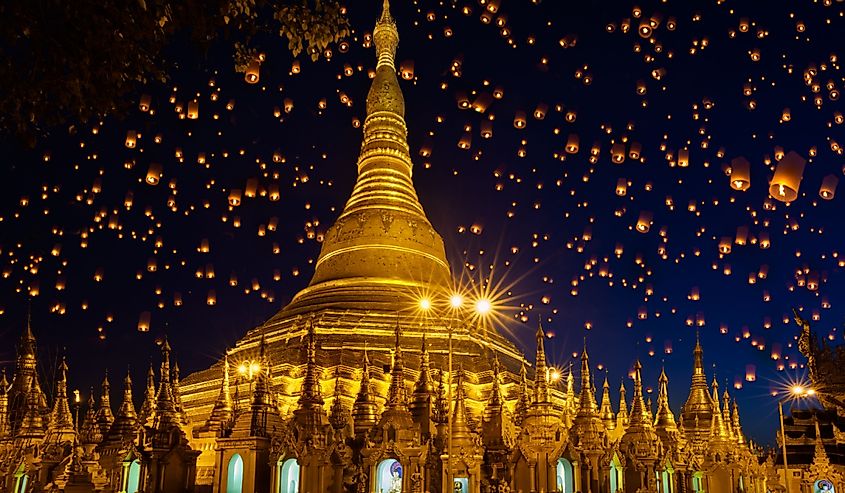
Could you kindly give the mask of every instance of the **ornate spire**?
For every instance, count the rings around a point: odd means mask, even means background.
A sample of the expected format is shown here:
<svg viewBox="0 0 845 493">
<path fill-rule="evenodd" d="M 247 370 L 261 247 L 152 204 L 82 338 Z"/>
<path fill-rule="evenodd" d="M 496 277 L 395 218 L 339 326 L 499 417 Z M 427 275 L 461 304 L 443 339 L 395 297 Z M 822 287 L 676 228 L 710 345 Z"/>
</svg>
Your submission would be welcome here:
<svg viewBox="0 0 845 493">
<path fill-rule="evenodd" d="M 500 364 L 497 353 L 494 356 L 492 368 L 492 376 L 493 378 L 490 395 L 487 402 L 486 411 L 488 417 L 501 414 L 503 410 L 504 403 L 500 383 Z"/>
<path fill-rule="evenodd" d="M 589 359 L 586 346 L 586 341 L 585 339 L 584 348 L 581 355 L 581 385 L 579 399 L 579 406 L 578 415 L 591 416 L 596 414 L 597 408 L 592 382 L 589 364 Z"/>
<path fill-rule="evenodd" d="M 712 401 L 708 393 L 708 389 L 703 360 L 703 350 L 701 345 L 698 330 L 696 333 L 696 342 L 693 354 L 694 358 L 693 373 L 689 395 L 684 407 L 684 412 L 693 415 L 700 415 L 700 418 L 707 419 L 712 411 Z"/>
<path fill-rule="evenodd" d="M 647 418 L 645 405 L 642 388 L 641 370 L 642 366 L 638 359 L 634 366 L 634 389 L 633 402 L 629 423 L 631 427 L 640 426 L 651 426 L 651 422 Z"/>
<path fill-rule="evenodd" d="M 337 221 L 327 232 L 310 286 L 297 294 L 291 305 L 294 310 L 329 302 L 346 306 L 365 307 L 384 299 L 397 300 L 397 288 L 417 289 L 432 285 L 445 288 L 451 277 L 442 239 L 432 227 L 418 199 L 412 180 L 412 164 L 407 139 L 407 127 L 404 119 L 405 103 L 393 63 L 400 36 L 386 3 L 372 35 L 378 59 L 375 74 L 366 101 L 366 116 L 363 126 L 363 140 L 357 164 L 358 177 L 351 195 Z M 356 289 L 367 289 L 366 301 L 349 301 L 348 293 Z"/>
<path fill-rule="evenodd" d="M 677 427 L 674 416 L 669 404 L 668 393 L 668 379 L 664 367 L 661 371 L 659 379 L 659 389 L 657 401 L 657 410 L 655 422 L 655 426 L 660 433 L 667 434 L 677 432 Z"/>
<path fill-rule="evenodd" d="M 5 368 L 0 371 L 1 372 L 0 377 L 0 439 L 8 437 L 10 433 L 9 408 L 9 384 L 6 375 Z"/>
<path fill-rule="evenodd" d="M 97 412 L 97 420 L 101 434 L 105 436 L 108 432 L 114 419 L 110 404 L 110 385 L 108 377 L 108 371 L 106 370 L 103 382 L 102 383 L 102 392 L 100 400 L 100 405 Z"/>
<path fill-rule="evenodd" d="M 38 438 L 43 437 L 44 430 L 42 416 L 39 407 L 39 391 L 36 385 L 37 379 L 33 377 L 30 388 L 26 395 L 25 410 L 21 424 L 18 430 L 17 437 L 22 438 Z"/>
<path fill-rule="evenodd" d="M 619 392 L 620 396 L 619 406 L 619 410 L 617 414 L 617 419 L 619 423 L 622 427 L 627 426 L 629 421 L 628 407 L 627 405 L 626 390 L 623 379 L 621 383 Z"/>
<path fill-rule="evenodd" d="M 719 386 L 715 374 L 712 383 L 712 395 L 711 399 L 712 403 L 712 417 L 710 429 L 710 434 L 711 446 L 721 444 L 729 438 L 727 432 L 720 407 L 719 392 L 718 394 Z"/>
<path fill-rule="evenodd" d="M 545 334 L 541 322 L 538 322 L 538 328 L 536 334 L 537 349 L 536 352 L 535 378 L 535 384 L 534 388 L 535 394 L 534 402 L 543 403 L 549 402 L 548 373 L 548 369 L 546 363 L 546 355 L 544 345 Z"/>
<path fill-rule="evenodd" d="M 334 394 L 329 419 L 330 423 L 335 430 L 343 430 L 349 423 L 350 413 L 343 404 L 342 399 L 342 392 L 340 376 L 339 373 L 336 377 Z"/>
<path fill-rule="evenodd" d="M 731 400 L 726 383 L 725 389 L 723 393 L 723 400 L 722 415 L 727 435 L 731 440 L 735 440 L 734 432 L 730 413 L 731 407 L 730 408 Z"/>
<path fill-rule="evenodd" d="M 188 424 L 188 418 L 182 404 L 180 384 L 180 372 L 178 362 L 174 361 L 171 379 L 171 387 L 173 395 L 175 410 L 180 419 L 182 424 Z"/>
<path fill-rule="evenodd" d="M 313 321 L 309 320 L 307 330 L 306 361 L 305 376 L 303 381 L 299 404 L 300 409 L 317 406 L 321 407 L 324 403 L 319 378 L 317 373 L 315 329 L 314 330 Z"/>
<path fill-rule="evenodd" d="M 131 440 L 135 438 L 137 431 L 137 414 L 133 402 L 131 377 L 128 370 L 124 379 L 123 398 L 115 420 L 107 436 L 107 440 L 123 442 Z"/>
<path fill-rule="evenodd" d="M 68 402 L 67 391 L 67 372 L 68 368 L 66 360 L 63 356 L 58 371 L 58 378 L 56 382 L 56 395 L 50 415 L 50 419 L 47 431 L 47 435 L 51 441 L 62 442 L 72 442 L 76 433 Z"/>
<path fill-rule="evenodd" d="M 249 437 L 268 437 L 268 418 L 272 408 L 270 386 L 270 363 L 266 353 L 266 341 L 264 333 L 262 333 L 259 348 L 259 370 L 255 379 L 251 407 L 251 415 Z M 317 380 L 319 402 L 300 397 L 300 409 L 308 413 L 315 407 L 324 415 L 322 396 L 319 392 L 319 380 Z M 310 334 L 308 347 L 309 359 L 315 361 L 315 352 L 312 327 Z M 313 393 L 313 388 L 308 391 Z M 307 392 L 303 388 L 303 393 Z"/>
<path fill-rule="evenodd" d="M 440 375 L 434 409 L 434 420 L 438 425 L 442 425 L 448 423 L 449 407 L 449 403 L 447 397 L 446 386 L 447 388 L 446 377 L 446 373 L 441 370 Z"/>
<path fill-rule="evenodd" d="M 522 360 L 520 375 L 520 384 L 518 390 L 518 395 L 516 405 L 514 412 L 514 420 L 517 426 L 521 426 L 525 416 L 527 413 L 531 403 L 526 366 L 524 358 Z"/>
<path fill-rule="evenodd" d="M 391 379 L 388 398 L 388 406 L 392 408 L 407 408 L 407 392 L 405 385 L 404 367 L 401 347 L 400 342 L 400 327 L 398 319 L 395 329 L 395 342 L 393 363 L 393 367 L 391 373 Z"/>
<path fill-rule="evenodd" d="M 739 414 L 737 401 L 734 398 L 732 409 L 732 425 L 736 440 L 738 445 L 742 446 L 746 443 L 744 435 L 742 431 Z"/>
<path fill-rule="evenodd" d="M 616 427 L 616 421 L 612 405 L 610 394 L 610 388 L 606 374 L 603 384 L 603 390 L 600 414 L 602 420 L 607 430 L 614 430 Z"/>
<path fill-rule="evenodd" d="M 572 367 L 572 363 L 570 362 L 566 380 L 565 408 L 564 410 L 566 415 L 573 416 L 577 413 L 577 408 L 578 408 L 575 396 L 574 385 L 574 373 Z"/>
<path fill-rule="evenodd" d="M 353 418 L 356 435 L 366 434 L 378 421 L 377 410 L 377 405 L 373 399 L 371 394 L 369 362 L 367 350 L 365 347 L 363 357 L 362 372 L 360 388 L 353 406 Z"/>
<path fill-rule="evenodd" d="M 150 361 L 147 377 L 145 393 L 145 397 L 141 408 L 139 418 L 146 426 L 151 426 L 153 422 L 155 412 L 156 400 L 156 396 L 155 375 L 152 363 Z"/>
<path fill-rule="evenodd" d="M 468 420 L 465 402 L 465 391 L 463 382 L 464 374 L 463 368 L 460 368 L 458 372 L 456 398 L 453 411 L 452 420 L 452 436 L 454 445 L 458 447 L 471 444 L 473 439 L 473 434 L 470 426 Z"/>
<path fill-rule="evenodd" d="M 80 432 L 80 444 L 99 444 L 104 439 L 99 426 L 97 423 L 96 413 L 96 409 L 93 386 L 90 390 L 89 397 L 87 403 L 87 409 Z"/>
<path fill-rule="evenodd" d="M 160 378 L 158 391 L 156 397 L 154 426 L 158 429 L 163 429 L 168 427 L 173 422 L 177 420 L 174 398 L 171 386 L 170 361 L 171 348 L 166 336 L 161 347 L 161 355 Z"/>
<path fill-rule="evenodd" d="M 203 426 L 203 431 L 214 431 L 220 433 L 231 424 L 233 417 L 233 404 L 230 391 L 229 366 L 228 357 L 228 352 L 224 355 L 222 372 L 221 385 L 218 395 L 211 413 L 208 419 Z"/>
<path fill-rule="evenodd" d="M 430 375 L 430 360 L 427 348 L 426 337 L 423 333 L 420 357 L 420 372 L 414 388 L 414 401 L 423 401 L 427 402 L 434 393 L 434 385 Z"/>
</svg>

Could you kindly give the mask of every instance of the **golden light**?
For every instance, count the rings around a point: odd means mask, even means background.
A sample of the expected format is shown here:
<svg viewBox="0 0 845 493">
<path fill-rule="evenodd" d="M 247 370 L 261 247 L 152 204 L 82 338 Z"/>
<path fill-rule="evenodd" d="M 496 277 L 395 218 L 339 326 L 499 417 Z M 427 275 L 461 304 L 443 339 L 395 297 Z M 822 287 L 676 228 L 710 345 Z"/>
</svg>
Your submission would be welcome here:
<svg viewBox="0 0 845 493">
<path fill-rule="evenodd" d="M 556 369 L 552 369 L 550 376 L 552 382 L 556 382 L 560 380 L 561 379 L 561 375 L 560 371 Z"/>
<path fill-rule="evenodd" d="M 73 391 L 74 397 L 74 402 L 78 404 L 80 401 L 80 392 L 79 390 L 75 390 Z"/>
<path fill-rule="evenodd" d="M 245 375 L 247 371 L 247 367 L 246 364 L 243 363 L 238 366 L 238 373 L 242 375 Z"/>
<path fill-rule="evenodd" d="M 491 311 L 492 307 L 491 302 L 485 298 L 481 298 L 476 302 L 475 307 L 476 312 L 480 315 L 486 315 Z"/>
<path fill-rule="evenodd" d="M 258 373 L 260 369 L 260 365 L 258 363 L 254 362 L 249 365 L 249 369 L 250 375 L 253 375 Z"/>
<path fill-rule="evenodd" d="M 803 395 L 808 391 L 801 385 L 794 385 L 790 388 L 790 392 L 794 395 L 799 396 Z"/>
<path fill-rule="evenodd" d="M 427 311 L 431 309 L 431 301 L 429 298 L 425 297 L 419 300 L 419 308 L 424 311 Z"/>
<path fill-rule="evenodd" d="M 456 309 L 462 307 L 464 300 L 463 296 L 457 293 L 455 293 L 450 296 L 450 303 L 451 307 Z"/>
</svg>

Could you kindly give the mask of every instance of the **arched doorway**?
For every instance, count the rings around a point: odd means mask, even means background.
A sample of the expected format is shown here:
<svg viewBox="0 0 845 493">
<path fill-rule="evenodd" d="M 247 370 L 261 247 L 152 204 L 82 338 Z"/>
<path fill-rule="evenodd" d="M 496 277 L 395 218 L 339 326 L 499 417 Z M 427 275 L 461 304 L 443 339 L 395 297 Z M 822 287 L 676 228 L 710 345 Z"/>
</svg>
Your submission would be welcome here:
<svg viewBox="0 0 845 493">
<path fill-rule="evenodd" d="M 615 493 L 619 491 L 623 491 L 624 486 L 623 481 L 624 474 L 621 462 L 615 453 L 610 464 L 609 477 L 610 475 L 610 493 Z"/>
<path fill-rule="evenodd" d="M 139 489 L 140 477 L 140 462 L 136 459 L 129 463 L 128 469 L 127 467 L 126 485 L 125 489 L 126 493 L 137 493 Z"/>
<path fill-rule="evenodd" d="M 556 470 L 556 483 L 557 491 L 563 493 L 573 493 L 574 478 L 572 466 L 569 460 L 564 458 L 560 458 L 557 463 Z"/>
<path fill-rule="evenodd" d="M 703 490 L 703 472 L 695 472 L 692 477 L 692 487 L 694 492 L 698 492 Z"/>
<path fill-rule="evenodd" d="M 674 493 L 674 471 L 671 464 L 667 462 L 666 466 L 663 471 L 659 472 L 659 478 L 661 485 L 661 493 Z"/>
<path fill-rule="evenodd" d="M 226 493 L 242 493 L 243 481 L 243 458 L 238 454 L 234 454 L 229 461 L 227 471 Z"/>
<path fill-rule="evenodd" d="M 402 493 L 402 482 L 403 472 L 401 464 L 396 459 L 387 459 L 378 464 L 376 475 L 376 493 Z"/>
<path fill-rule="evenodd" d="M 279 462 L 279 493 L 299 493 L 300 467 L 296 459 L 292 458 Z"/>
<path fill-rule="evenodd" d="M 833 483 L 826 479 L 822 479 L 815 481 L 813 489 L 813 493 L 835 493 L 835 489 Z"/>
</svg>

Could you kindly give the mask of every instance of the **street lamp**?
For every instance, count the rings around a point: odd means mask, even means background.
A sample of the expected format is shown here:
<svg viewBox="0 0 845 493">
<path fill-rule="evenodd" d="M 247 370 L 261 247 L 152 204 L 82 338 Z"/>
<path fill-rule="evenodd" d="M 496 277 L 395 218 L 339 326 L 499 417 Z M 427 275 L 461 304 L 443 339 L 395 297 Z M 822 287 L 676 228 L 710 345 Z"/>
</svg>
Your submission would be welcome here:
<svg viewBox="0 0 845 493">
<path fill-rule="evenodd" d="M 452 462 L 453 453 L 452 440 L 452 411 L 451 407 L 453 402 L 452 390 L 453 366 L 453 338 L 455 319 L 463 320 L 461 316 L 465 306 L 465 298 L 462 294 L 455 292 L 449 296 L 448 301 L 451 312 L 447 326 L 448 332 L 448 378 L 447 399 L 449 403 L 449 408 L 447 416 L 447 448 L 448 452 L 447 471 L 447 484 L 452 485 L 454 481 Z M 481 317 L 485 317 L 492 312 L 493 306 L 490 300 L 486 298 L 480 298 L 473 303 L 474 313 Z M 430 297 L 421 297 L 418 302 L 418 307 L 426 318 L 434 306 Z"/>
<path fill-rule="evenodd" d="M 781 434 L 784 476 L 784 484 L 786 489 L 786 493 L 791 493 L 788 474 L 788 467 L 786 441 L 783 408 L 784 401 L 797 399 L 815 396 L 816 390 L 797 384 L 789 387 L 789 392 L 787 397 L 778 400 L 778 405 Z"/>
</svg>

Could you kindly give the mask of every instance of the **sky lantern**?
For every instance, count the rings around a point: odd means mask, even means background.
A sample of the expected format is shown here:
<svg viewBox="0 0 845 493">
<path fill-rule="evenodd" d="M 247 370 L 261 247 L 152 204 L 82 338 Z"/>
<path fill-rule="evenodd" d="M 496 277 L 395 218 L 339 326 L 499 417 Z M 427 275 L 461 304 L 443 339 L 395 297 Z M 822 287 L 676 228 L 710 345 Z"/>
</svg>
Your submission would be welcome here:
<svg viewBox="0 0 845 493">
<path fill-rule="evenodd" d="M 819 192 L 820 197 L 826 200 L 831 200 L 834 198 L 837 185 L 839 180 L 837 176 L 831 174 L 824 177 Z"/>
<path fill-rule="evenodd" d="M 626 195 L 627 191 L 627 180 L 624 178 L 620 178 L 617 180 L 616 191 L 616 195 L 621 197 Z"/>
<path fill-rule="evenodd" d="M 526 120 L 526 116 L 525 112 L 521 110 L 517 110 L 514 119 L 513 124 L 515 128 L 520 129 L 524 129 L 527 123 Z"/>
<path fill-rule="evenodd" d="M 612 145 L 611 152 L 611 157 L 612 161 L 616 164 L 620 164 L 624 162 L 625 158 L 625 144 L 621 142 L 618 142 Z"/>
<path fill-rule="evenodd" d="M 646 233 L 649 231 L 652 224 L 652 213 L 647 211 L 642 211 L 639 216 L 636 226 L 636 230 L 641 233 Z"/>
<path fill-rule="evenodd" d="M 743 157 L 738 157 L 731 160 L 730 185 L 734 190 L 745 191 L 750 188 L 750 164 L 748 160 Z"/>
<path fill-rule="evenodd" d="M 198 106 L 198 102 L 195 98 L 194 100 L 190 101 L 188 105 L 187 118 L 190 119 L 198 119 L 198 113 L 199 111 Z"/>
<path fill-rule="evenodd" d="M 756 381 L 756 366 L 753 364 L 748 364 L 747 366 L 746 364 L 745 380 L 748 382 L 752 382 Z"/>
<path fill-rule="evenodd" d="M 772 197 L 783 202 L 792 202 L 797 198 L 800 185 L 803 175 L 806 160 L 793 151 L 791 151 L 783 157 L 777 165 L 774 176 L 770 184 L 769 192 Z"/>
<path fill-rule="evenodd" d="M 143 94 L 140 99 L 139 104 L 139 110 L 143 112 L 146 112 L 150 110 L 151 104 L 151 96 L 147 94 Z"/>
<path fill-rule="evenodd" d="M 137 133 L 133 130 L 129 130 L 126 135 L 125 142 L 125 147 L 131 149 L 135 148 L 137 143 Z"/>
<path fill-rule="evenodd" d="M 160 180 L 162 172 L 162 168 L 161 164 L 157 163 L 151 163 L 148 168 L 145 180 L 147 184 L 152 185 L 157 185 Z"/>
<path fill-rule="evenodd" d="M 138 332 L 149 332 L 150 328 L 151 313 L 149 311 L 145 311 L 140 314 L 139 319 L 137 326 Z"/>
<path fill-rule="evenodd" d="M 258 58 L 254 58 L 249 64 L 246 69 L 245 74 L 245 81 L 250 84 L 255 84 L 259 82 L 260 76 L 260 61 Z"/>
<path fill-rule="evenodd" d="M 579 149 L 579 136 L 574 133 L 568 135 L 566 146 L 565 149 L 568 154 L 574 154 L 578 153 Z"/>
</svg>

